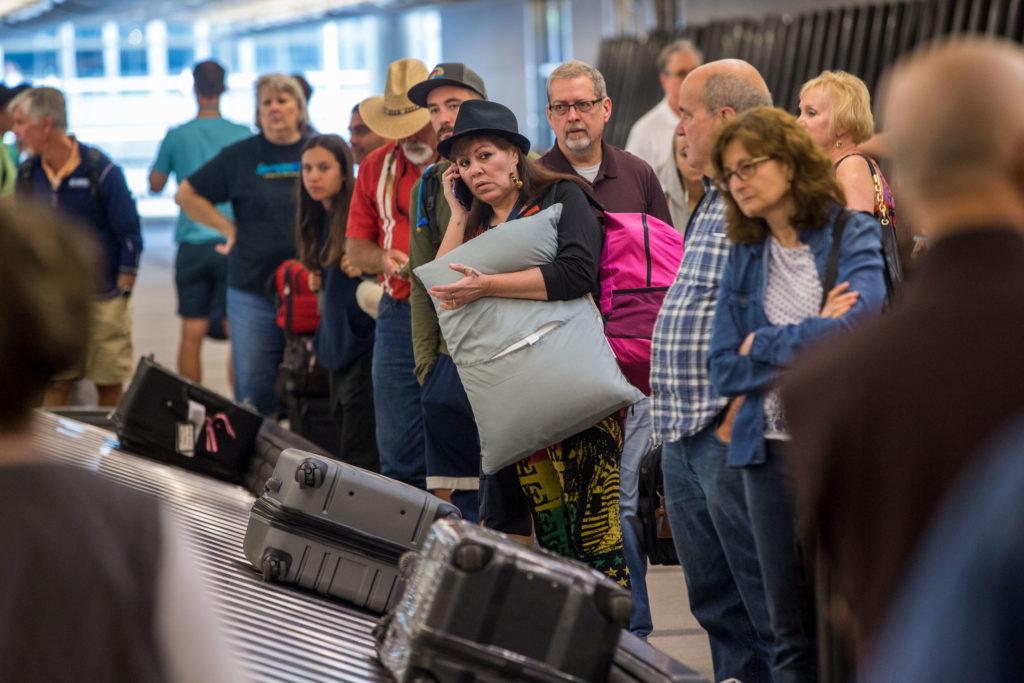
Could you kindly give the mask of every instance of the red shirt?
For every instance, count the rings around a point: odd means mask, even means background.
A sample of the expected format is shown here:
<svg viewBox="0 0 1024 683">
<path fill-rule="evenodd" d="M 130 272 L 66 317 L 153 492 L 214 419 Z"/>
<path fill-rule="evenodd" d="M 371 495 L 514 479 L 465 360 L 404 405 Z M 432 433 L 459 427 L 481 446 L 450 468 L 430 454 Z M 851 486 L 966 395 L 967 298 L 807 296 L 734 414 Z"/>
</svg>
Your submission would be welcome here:
<svg viewBox="0 0 1024 683">
<path fill-rule="evenodd" d="M 408 255 L 410 239 L 410 203 L 413 186 L 421 174 L 419 169 L 404 157 L 400 144 L 381 146 L 367 155 L 361 163 L 349 210 L 346 233 L 348 237 L 376 242 L 382 249 L 395 249 Z M 389 278 L 380 275 L 379 279 L 388 294 L 398 300 L 408 300 L 410 289 L 408 277 L 393 276 Z M 390 167 L 390 175 L 385 172 L 386 162 Z"/>
</svg>

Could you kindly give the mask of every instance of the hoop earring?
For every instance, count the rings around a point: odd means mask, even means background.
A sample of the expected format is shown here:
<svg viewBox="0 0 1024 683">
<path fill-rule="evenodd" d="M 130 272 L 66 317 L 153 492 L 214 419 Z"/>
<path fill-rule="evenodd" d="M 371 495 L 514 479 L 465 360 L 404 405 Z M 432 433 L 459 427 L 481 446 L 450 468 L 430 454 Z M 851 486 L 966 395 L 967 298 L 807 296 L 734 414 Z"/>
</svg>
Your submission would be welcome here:
<svg viewBox="0 0 1024 683">
<path fill-rule="evenodd" d="M 511 182 L 515 187 L 517 189 L 522 189 L 524 183 L 514 172 L 510 172 L 509 176 Z"/>
</svg>

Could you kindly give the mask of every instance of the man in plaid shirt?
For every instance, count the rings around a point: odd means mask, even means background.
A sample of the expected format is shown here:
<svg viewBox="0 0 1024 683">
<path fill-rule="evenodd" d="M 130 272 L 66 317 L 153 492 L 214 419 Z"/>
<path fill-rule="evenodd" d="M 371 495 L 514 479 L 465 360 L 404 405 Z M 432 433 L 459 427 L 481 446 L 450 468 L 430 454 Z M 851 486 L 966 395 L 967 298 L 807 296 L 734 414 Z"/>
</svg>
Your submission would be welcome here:
<svg viewBox="0 0 1024 683">
<path fill-rule="evenodd" d="M 704 170 L 704 194 L 685 231 L 685 253 L 675 282 L 667 293 L 654 330 L 652 348 L 652 409 L 655 429 L 663 444 L 662 463 L 667 511 L 674 541 L 684 571 L 692 613 L 709 635 L 716 680 L 736 678 L 746 683 L 771 680 L 769 654 L 773 639 L 739 470 L 730 470 L 726 464 L 729 433 L 736 407 L 714 393 L 709 380 L 708 357 L 719 283 L 730 250 L 725 235 L 725 205 L 720 193 L 710 184 L 712 140 L 720 126 L 739 112 L 759 106 L 771 106 L 771 96 L 761 75 L 749 64 L 739 60 L 720 60 L 697 68 L 688 75 L 680 88 L 680 122 L 675 133 L 685 136 L 689 163 Z"/>
</svg>

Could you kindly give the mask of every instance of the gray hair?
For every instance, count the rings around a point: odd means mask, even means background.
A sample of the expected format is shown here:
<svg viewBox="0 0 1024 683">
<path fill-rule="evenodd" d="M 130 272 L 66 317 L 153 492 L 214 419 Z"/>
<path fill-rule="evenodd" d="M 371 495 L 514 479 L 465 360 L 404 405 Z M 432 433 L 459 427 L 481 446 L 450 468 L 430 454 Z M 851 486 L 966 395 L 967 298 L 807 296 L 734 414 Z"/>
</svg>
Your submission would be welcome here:
<svg viewBox="0 0 1024 683">
<path fill-rule="evenodd" d="M 755 84 L 739 75 L 729 72 L 712 74 L 705 82 L 702 97 L 705 107 L 710 114 L 717 114 L 722 108 L 729 107 L 738 113 L 758 107 L 769 107 L 773 106 L 770 94 L 760 88 Z"/>
<path fill-rule="evenodd" d="M 607 90 L 605 80 L 600 71 L 593 66 L 579 60 L 571 60 L 558 66 L 552 71 L 547 80 L 547 93 L 550 101 L 550 87 L 553 81 L 587 76 L 592 81 L 595 98 L 602 98 L 607 97 Z"/>
<path fill-rule="evenodd" d="M 45 117 L 49 117 L 55 130 L 62 132 L 67 131 L 67 113 L 65 97 L 60 90 L 50 87 L 35 87 L 24 91 L 17 96 L 9 103 L 7 110 L 12 112 L 20 108 L 27 117 L 38 121 Z"/>
<path fill-rule="evenodd" d="M 282 92 L 294 98 L 298 104 L 299 110 L 299 129 L 303 128 L 308 122 L 307 104 L 303 89 L 297 80 L 293 77 L 285 74 L 276 73 L 261 76 L 257 81 L 255 89 L 256 109 L 256 125 L 258 129 L 262 130 L 259 119 L 259 105 L 264 91 Z"/>
<path fill-rule="evenodd" d="M 702 63 L 704 60 L 703 55 L 699 48 L 691 41 L 687 39 L 677 39 L 664 47 L 659 53 L 656 63 L 659 71 L 664 72 L 671 57 L 678 52 L 690 52 L 696 59 L 696 61 Z"/>
</svg>

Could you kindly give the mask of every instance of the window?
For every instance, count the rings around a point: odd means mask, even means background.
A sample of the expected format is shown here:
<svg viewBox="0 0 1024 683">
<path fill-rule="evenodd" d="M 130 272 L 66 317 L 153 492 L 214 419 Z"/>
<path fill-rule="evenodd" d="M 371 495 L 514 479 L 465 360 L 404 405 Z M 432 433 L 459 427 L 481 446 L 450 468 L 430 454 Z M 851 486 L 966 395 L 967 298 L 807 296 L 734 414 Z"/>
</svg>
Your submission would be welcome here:
<svg viewBox="0 0 1024 683">
<path fill-rule="evenodd" d="M 275 44 L 264 44 L 256 46 L 256 68 L 258 72 L 263 73 L 276 72 L 280 70 L 278 63 L 278 46 Z"/>
<path fill-rule="evenodd" d="M 6 52 L 5 58 L 7 63 L 17 68 L 25 79 L 38 79 L 57 75 L 57 51 L 26 51 L 24 52 Z"/>
<path fill-rule="evenodd" d="M 313 70 L 318 70 L 322 68 L 322 51 L 318 44 L 289 44 L 288 47 L 289 72 Z"/>
<path fill-rule="evenodd" d="M 167 62 L 168 73 L 173 75 L 190 68 L 194 58 L 192 48 L 169 48 Z"/>
<path fill-rule="evenodd" d="M 104 76 L 104 69 L 103 54 L 102 50 L 76 50 L 76 73 L 79 78 L 100 77 Z"/>
<path fill-rule="evenodd" d="M 120 52 L 120 72 L 122 76 L 143 76 L 148 73 L 147 64 L 147 55 L 145 49 L 122 49 Z"/>
</svg>

